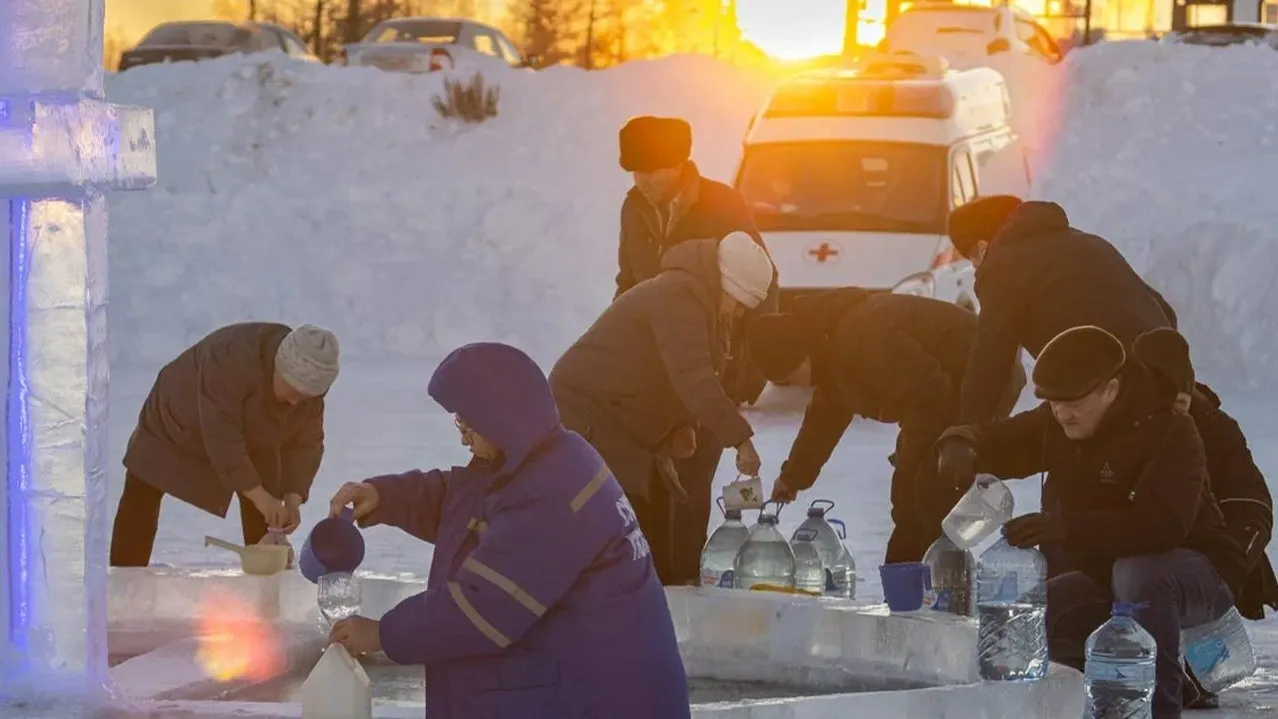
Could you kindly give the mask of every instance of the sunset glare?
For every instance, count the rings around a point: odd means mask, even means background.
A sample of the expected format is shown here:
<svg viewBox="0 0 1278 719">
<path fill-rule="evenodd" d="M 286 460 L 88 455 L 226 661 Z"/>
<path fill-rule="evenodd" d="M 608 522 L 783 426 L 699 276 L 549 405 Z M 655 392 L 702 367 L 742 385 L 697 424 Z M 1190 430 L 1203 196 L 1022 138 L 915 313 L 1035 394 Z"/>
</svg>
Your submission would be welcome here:
<svg viewBox="0 0 1278 719">
<path fill-rule="evenodd" d="M 778 59 L 795 60 L 839 53 L 842 49 L 846 7 L 846 0 L 738 0 L 737 15 L 743 36 L 764 52 Z"/>
</svg>

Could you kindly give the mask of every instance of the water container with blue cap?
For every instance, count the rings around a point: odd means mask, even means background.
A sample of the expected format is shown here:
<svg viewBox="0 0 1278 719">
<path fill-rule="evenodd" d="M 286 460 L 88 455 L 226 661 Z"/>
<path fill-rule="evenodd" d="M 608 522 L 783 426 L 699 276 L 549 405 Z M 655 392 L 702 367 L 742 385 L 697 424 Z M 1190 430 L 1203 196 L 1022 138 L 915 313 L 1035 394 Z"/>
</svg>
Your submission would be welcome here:
<svg viewBox="0 0 1278 719">
<path fill-rule="evenodd" d="M 303 576 L 311 582 L 317 584 L 323 575 L 333 573 L 352 573 L 359 567 L 365 555 L 365 544 L 361 533 L 354 523 L 353 510 L 349 507 L 344 509 L 338 517 L 329 517 L 318 523 L 311 531 L 304 543 L 298 557 L 298 565 Z"/>
</svg>

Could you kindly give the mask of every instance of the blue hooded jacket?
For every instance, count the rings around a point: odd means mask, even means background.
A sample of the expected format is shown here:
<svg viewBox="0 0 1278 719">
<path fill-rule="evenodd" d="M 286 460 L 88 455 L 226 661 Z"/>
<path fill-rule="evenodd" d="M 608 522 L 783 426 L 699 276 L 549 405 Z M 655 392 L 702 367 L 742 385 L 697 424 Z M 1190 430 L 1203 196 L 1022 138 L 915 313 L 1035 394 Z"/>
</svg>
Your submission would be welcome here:
<svg viewBox="0 0 1278 719">
<path fill-rule="evenodd" d="M 475 460 L 469 466 L 372 478 L 380 500 L 368 523 L 393 525 L 436 545 L 426 591 L 400 603 L 381 619 L 380 638 L 386 656 L 400 664 L 425 664 L 429 719 L 681 719 L 690 717 L 686 678 L 665 596 L 631 505 L 599 455 L 580 435 L 563 429 L 544 373 L 525 353 L 504 344 L 478 343 L 455 350 L 437 367 L 428 387 L 432 398 L 502 450 L 502 460 L 494 465 Z"/>
</svg>

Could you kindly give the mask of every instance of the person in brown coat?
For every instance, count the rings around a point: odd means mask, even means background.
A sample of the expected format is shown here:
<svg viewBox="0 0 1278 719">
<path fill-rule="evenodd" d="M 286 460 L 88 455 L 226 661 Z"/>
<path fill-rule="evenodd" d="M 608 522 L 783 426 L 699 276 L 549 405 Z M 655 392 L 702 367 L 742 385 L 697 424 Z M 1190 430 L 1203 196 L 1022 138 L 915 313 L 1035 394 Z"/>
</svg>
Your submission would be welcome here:
<svg viewBox="0 0 1278 719">
<path fill-rule="evenodd" d="M 1047 584 L 1047 628 L 1050 659 L 1082 670 L 1084 642 L 1110 615 L 1113 602 L 1149 605 L 1135 617 L 1157 642 L 1153 715 L 1157 719 L 1174 719 L 1181 715 L 1181 630 L 1211 622 L 1228 612 L 1243 577 L 1244 553 L 1228 531 L 1209 482 L 1203 442 L 1192 418 L 1179 409 L 1146 367 L 1128 359 L 1123 343 L 1115 335 L 1093 325 L 1068 329 L 1045 344 L 1033 369 L 1032 382 L 1042 405 L 1004 420 L 947 429 L 938 442 L 938 472 L 956 482 L 970 485 L 979 470 L 1004 479 L 1026 478 L 1044 472 L 1057 501 L 1051 508 L 1011 519 L 1002 529 L 1011 545 L 1024 548 L 1057 541 L 1068 556 L 1071 571 L 1050 578 Z"/>
<path fill-rule="evenodd" d="M 169 495 L 219 517 L 226 517 L 232 496 L 238 494 L 244 544 L 257 544 L 270 528 L 291 532 L 300 524 L 300 507 L 306 500 L 322 459 L 324 444 L 324 397 L 339 373 L 339 345 L 333 332 L 307 324 L 294 329 L 282 324 L 255 322 L 230 325 L 212 332 L 162 368 L 142 408 L 123 461 L 126 468 L 125 485 L 114 522 L 110 554 L 110 566 L 136 567 L 149 565 L 163 496 Z"/>
<path fill-rule="evenodd" d="M 736 448 L 738 471 L 756 476 L 760 462 L 752 443 L 750 426 L 722 385 L 721 374 L 730 354 L 732 322 L 764 299 L 775 271 L 766 253 L 745 233 L 734 233 L 721 240 L 692 240 L 669 249 L 662 257 L 663 271 L 619 296 L 556 363 L 549 377 L 564 426 L 583 435 L 602 455 L 631 500 L 652 549 L 659 575 L 665 585 L 690 583 L 699 577 L 699 556 L 706 537 L 713 472 L 724 448 Z M 672 460 L 696 452 L 698 443 L 712 461 L 710 474 L 686 474 Z M 675 515 L 675 503 L 691 500 L 705 504 L 704 513 Z"/>
</svg>

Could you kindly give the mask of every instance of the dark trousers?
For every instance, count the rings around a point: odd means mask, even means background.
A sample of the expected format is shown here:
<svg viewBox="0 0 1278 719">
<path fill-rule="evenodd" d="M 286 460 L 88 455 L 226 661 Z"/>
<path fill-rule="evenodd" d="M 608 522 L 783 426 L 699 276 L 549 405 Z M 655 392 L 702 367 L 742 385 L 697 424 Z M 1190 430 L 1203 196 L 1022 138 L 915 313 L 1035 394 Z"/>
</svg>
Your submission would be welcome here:
<svg viewBox="0 0 1278 719">
<path fill-rule="evenodd" d="M 125 484 L 114 522 L 110 550 L 110 567 L 146 567 L 150 563 L 164 493 L 144 482 L 132 473 L 126 471 Z M 258 543 L 268 533 L 265 519 L 252 503 L 241 495 L 238 500 L 240 511 L 244 546 Z"/>
<path fill-rule="evenodd" d="M 1069 572 L 1050 579 L 1047 586 L 1047 626 L 1050 659 L 1082 671 L 1084 667 L 1084 645 L 1089 635 L 1110 617 L 1113 602 L 1134 603 L 1149 602 L 1149 607 L 1138 612 L 1137 620 L 1154 639 L 1158 647 L 1153 713 L 1154 719 L 1178 719 L 1181 715 L 1181 687 L 1180 634 L 1182 629 L 1206 624 L 1224 615 L 1233 604 L 1232 595 L 1207 558 L 1199 552 L 1182 548 L 1163 554 L 1123 558 L 1114 563 L 1111 587 L 1105 587 L 1081 572 Z"/>
<path fill-rule="evenodd" d="M 640 525 L 648 540 L 657 573 L 664 586 L 695 584 L 699 581 L 701 552 L 707 539 L 707 529 L 713 504 L 712 493 L 714 475 L 723 451 L 710 435 L 698 432 L 697 452 L 687 459 L 673 462 L 680 482 L 690 496 L 687 502 L 679 502 L 668 492 L 662 479 L 654 472 L 647 499 L 630 497 Z"/>
<path fill-rule="evenodd" d="M 893 529 L 888 541 L 885 557 L 885 564 L 920 561 L 927 550 L 942 534 L 941 521 L 966 490 L 957 489 L 940 480 L 934 462 L 923 461 L 914 472 L 895 472 L 891 481 L 890 495 Z"/>
</svg>

